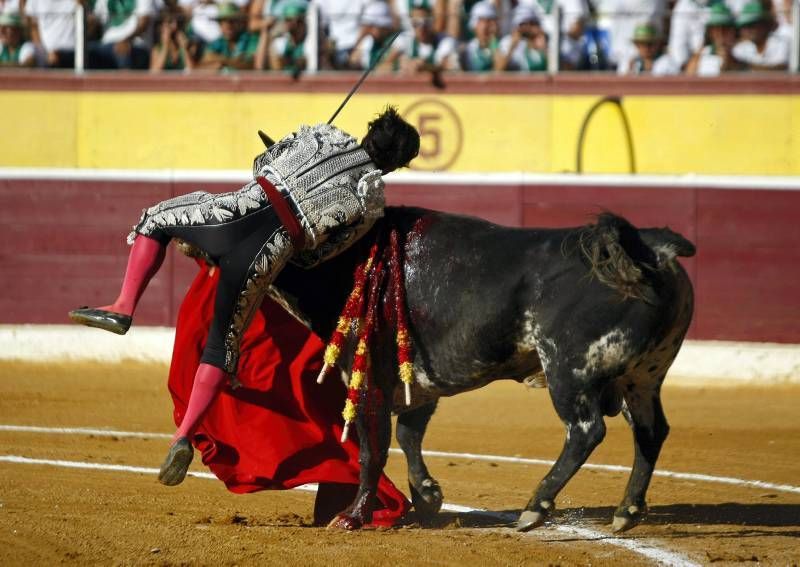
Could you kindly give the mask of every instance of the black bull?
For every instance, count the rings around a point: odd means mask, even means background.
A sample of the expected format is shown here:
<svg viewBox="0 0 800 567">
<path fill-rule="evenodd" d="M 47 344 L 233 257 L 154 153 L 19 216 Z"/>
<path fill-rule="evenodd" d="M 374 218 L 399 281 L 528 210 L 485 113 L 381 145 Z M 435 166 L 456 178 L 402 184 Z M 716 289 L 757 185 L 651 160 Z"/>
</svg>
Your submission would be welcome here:
<svg viewBox="0 0 800 567">
<path fill-rule="evenodd" d="M 442 490 L 429 473 L 421 455 L 422 439 L 438 398 L 472 390 L 503 378 L 548 387 L 556 411 L 566 427 L 566 439 L 559 458 L 541 482 L 517 522 L 521 531 L 539 526 L 554 509 L 554 499 L 605 436 L 604 417 L 623 412 L 633 431 L 635 454 L 633 468 L 621 503 L 614 513 L 613 530 L 633 528 L 646 514 L 645 495 L 668 428 L 660 400 L 660 386 L 682 343 L 693 313 L 693 293 L 690 281 L 675 257 L 694 255 L 694 245 L 668 229 L 638 229 L 613 214 L 600 215 L 595 224 L 570 229 L 514 229 L 480 220 L 421 209 L 388 207 L 384 219 L 353 248 L 310 271 L 288 266 L 274 285 L 320 336 L 329 338 L 352 285 L 354 267 L 363 260 L 378 231 L 396 227 L 403 241 L 409 329 L 413 339 L 416 379 L 410 408 L 399 397 L 394 330 L 385 327 L 379 331 L 371 354 L 375 382 L 387 403 L 378 403 L 371 431 L 357 418 L 361 457 L 360 487 L 353 503 L 332 524 L 351 530 L 370 520 L 378 477 L 385 464 L 391 436 L 391 411 L 398 413 L 397 438 L 407 460 L 413 504 L 422 518 L 437 513 L 442 503 Z"/>
</svg>

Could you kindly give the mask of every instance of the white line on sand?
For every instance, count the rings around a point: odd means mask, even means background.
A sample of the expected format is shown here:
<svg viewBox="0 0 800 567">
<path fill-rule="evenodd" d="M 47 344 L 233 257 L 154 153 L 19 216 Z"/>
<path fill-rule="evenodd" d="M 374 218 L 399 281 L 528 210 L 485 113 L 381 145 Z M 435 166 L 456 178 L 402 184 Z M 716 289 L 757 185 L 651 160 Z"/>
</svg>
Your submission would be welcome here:
<svg viewBox="0 0 800 567">
<path fill-rule="evenodd" d="M 585 528 L 573 526 L 547 526 L 560 532 L 591 540 L 596 540 L 602 543 L 623 548 L 664 565 L 686 567 L 694 567 L 699 565 L 682 555 L 631 539 L 618 538 L 601 532 Z M 157 474 L 159 470 L 154 468 L 60 460 L 36 459 L 13 455 L 0 455 L 0 462 L 5 462 L 17 464 L 46 465 L 59 467 L 145 474 Z M 510 514 L 493 512 L 461 505 L 449 504 L 444 504 L 442 510 L 459 513 L 474 513 L 495 518 L 505 522 L 512 522 L 517 519 Z M 212 473 L 190 472 L 189 476 L 205 479 L 217 479 Z M 297 489 L 312 492 L 316 492 L 316 485 L 304 485 Z M 547 532 L 541 529 L 529 533 L 535 536 Z"/>
<path fill-rule="evenodd" d="M 800 494 L 800 487 L 757 480 L 751 480 L 695 473 L 688 473 L 663 470 L 656 470 L 653 476 L 658 476 L 683 480 L 733 485 Z M 111 430 L 95 428 L 54 428 L 33 426 L 11 425 L 0 425 L 0 431 L 55 434 L 72 434 L 117 437 L 144 438 L 172 438 L 169 434 L 145 432 L 132 432 Z M 552 466 L 555 462 L 552 460 L 468 453 L 462 453 L 425 450 L 422 455 L 429 457 L 449 458 L 531 465 Z M 618 465 L 613 465 L 585 463 L 582 468 L 610 472 L 630 472 L 630 467 Z M 401 449 L 390 449 L 391 452 L 401 454 Z"/>
</svg>

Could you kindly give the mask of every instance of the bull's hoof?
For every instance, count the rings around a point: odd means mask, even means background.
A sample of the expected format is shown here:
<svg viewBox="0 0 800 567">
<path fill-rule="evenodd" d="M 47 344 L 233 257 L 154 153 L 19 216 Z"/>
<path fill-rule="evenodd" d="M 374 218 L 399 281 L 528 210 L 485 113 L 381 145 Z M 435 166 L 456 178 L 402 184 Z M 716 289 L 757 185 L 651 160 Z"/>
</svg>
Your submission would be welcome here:
<svg viewBox="0 0 800 567">
<path fill-rule="evenodd" d="M 363 522 L 357 518 L 348 515 L 343 513 L 336 515 L 327 527 L 330 529 L 339 529 L 349 531 L 357 530 L 362 528 Z"/>
<path fill-rule="evenodd" d="M 439 485 L 433 478 L 427 478 L 417 487 L 409 482 L 412 503 L 420 521 L 424 522 L 433 518 L 440 511 L 443 501 L 443 495 Z"/>
<path fill-rule="evenodd" d="M 647 510 L 646 506 L 642 506 L 630 505 L 630 506 L 618 508 L 615 512 L 612 523 L 612 532 L 617 533 L 622 533 L 638 525 L 646 517 Z"/>
<path fill-rule="evenodd" d="M 527 510 L 523 511 L 518 519 L 516 529 L 521 532 L 526 532 L 543 525 L 545 521 L 550 514 L 550 509 L 542 508 L 537 511 Z"/>
</svg>

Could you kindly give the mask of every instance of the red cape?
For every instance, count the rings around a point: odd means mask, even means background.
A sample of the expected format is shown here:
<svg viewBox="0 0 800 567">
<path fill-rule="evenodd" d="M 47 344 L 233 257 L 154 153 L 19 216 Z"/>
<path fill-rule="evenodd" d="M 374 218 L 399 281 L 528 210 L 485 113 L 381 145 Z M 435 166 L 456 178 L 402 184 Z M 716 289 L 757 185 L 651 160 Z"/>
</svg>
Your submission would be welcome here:
<svg viewBox="0 0 800 567">
<path fill-rule="evenodd" d="M 211 407 L 195 437 L 195 445 L 202 454 L 203 463 L 234 493 L 246 493 L 268 489 L 287 489 L 310 483 L 321 483 L 316 509 L 336 507 L 344 508 L 350 501 L 341 502 L 343 494 L 352 500 L 359 477 L 359 448 L 352 430 L 347 443 L 340 443 L 343 422 L 341 413 L 347 390 L 334 372 L 321 386 L 315 381 L 321 367 L 324 345 L 319 338 L 267 297 L 243 337 L 237 378 L 241 386 L 224 390 Z M 180 307 L 169 379 L 169 389 L 173 398 L 175 424 L 181 423 L 212 318 L 218 271 L 201 268 Z M 393 525 L 409 510 L 410 503 L 385 475 L 379 482 L 379 503 L 372 522 L 377 525 Z M 351 485 L 337 488 L 336 483 Z"/>
</svg>

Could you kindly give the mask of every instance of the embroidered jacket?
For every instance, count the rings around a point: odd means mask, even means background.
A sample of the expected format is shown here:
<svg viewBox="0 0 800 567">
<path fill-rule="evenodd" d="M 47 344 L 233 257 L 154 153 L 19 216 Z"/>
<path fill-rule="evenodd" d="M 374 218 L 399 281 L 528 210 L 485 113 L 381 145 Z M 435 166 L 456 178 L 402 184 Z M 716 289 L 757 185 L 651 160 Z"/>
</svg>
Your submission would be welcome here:
<svg viewBox="0 0 800 567">
<path fill-rule="evenodd" d="M 254 176 L 263 175 L 288 196 L 304 231 L 306 240 L 306 250 L 294 256 L 293 262 L 308 267 L 312 266 L 341 252 L 370 229 L 377 219 L 382 216 L 385 203 L 382 173 L 372 162 L 369 156 L 355 138 L 333 126 L 321 124 L 314 126 L 303 126 L 297 131 L 283 138 L 254 160 Z"/>
</svg>

